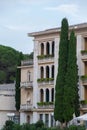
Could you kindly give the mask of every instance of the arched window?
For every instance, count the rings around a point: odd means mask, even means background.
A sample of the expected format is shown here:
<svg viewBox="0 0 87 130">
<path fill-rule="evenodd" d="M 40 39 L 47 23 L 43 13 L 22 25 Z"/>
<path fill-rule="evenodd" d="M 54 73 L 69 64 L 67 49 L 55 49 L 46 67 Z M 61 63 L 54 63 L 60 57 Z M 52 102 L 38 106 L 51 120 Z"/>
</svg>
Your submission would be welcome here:
<svg viewBox="0 0 87 130">
<path fill-rule="evenodd" d="M 45 44 L 41 43 L 41 55 L 44 55 L 44 45 Z"/>
<path fill-rule="evenodd" d="M 44 69 L 45 68 L 41 67 L 41 78 L 44 78 Z"/>
<path fill-rule="evenodd" d="M 46 44 L 46 54 L 49 55 L 50 53 L 50 45 L 48 41 Z"/>
<path fill-rule="evenodd" d="M 44 93 L 43 89 L 40 89 L 40 102 L 43 102 L 44 100 Z"/>
<path fill-rule="evenodd" d="M 51 91 L 51 100 L 53 103 L 54 99 L 54 88 L 52 88 Z"/>
<path fill-rule="evenodd" d="M 49 66 L 46 66 L 46 78 L 49 78 Z"/>
<path fill-rule="evenodd" d="M 46 89 L 46 102 L 49 102 L 49 89 Z"/>
<path fill-rule="evenodd" d="M 54 78 L 54 65 L 52 65 L 52 78 Z"/>
<path fill-rule="evenodd" d="M 54 40 L 52 43 L 52 54 L 54 57 Z"/>
</svg>

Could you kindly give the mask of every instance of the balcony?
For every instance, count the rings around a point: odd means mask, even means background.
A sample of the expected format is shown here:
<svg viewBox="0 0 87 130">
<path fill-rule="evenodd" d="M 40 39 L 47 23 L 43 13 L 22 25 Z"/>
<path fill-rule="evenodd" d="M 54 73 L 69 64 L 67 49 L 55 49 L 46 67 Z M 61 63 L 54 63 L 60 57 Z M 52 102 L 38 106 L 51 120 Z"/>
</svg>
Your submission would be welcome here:
<svg viewBox="0 0 87 130">
<path fill-rule="evenodd" d="M 44 85 L 48 84 L 49 85 L 53 85 L 54 83 L 54 78 L 40 78 L 42 79 L 37 79 L 38 85 Z"/>
<path fill-rule="evenodd" d="M 54 105 L 53 102 L 39 102 L 37 103 L 38 109 L 54 109 Z"/>
<path fill-rule="evenodd" d="M 39 55 L 37 56 L 38 60 L 38 63 L 45 63 L 54 62 L 54 56 L 52 55 Z"/>
<path fill-rule="evenodd" d="M 83 61 L 87 61 L 87 50 L 82 50 L 81 52 L 82 56 L 81 57 Z"/>
<path fill-rule="evenodd" d="M 82 77 L 81 75 L 81 78 L 83 85 L 87 85 L 87 75 L 83 75 Z"/>
<path fill-rule="evenodd" d="M 81 100 L 80 103 L 80 108 L 86 110 L 87 108 L 87 100 Z"/>
<path fill-rule="evenodd" d="M 33 107 L 32 104 L 21 104 L 20 106 L 20 110 L 31 111 L 32 111 Z"/>
<path fill-rule="evenodd" d="M 33 60 L 31 59 L 29 60 L 25 60 L 21 61 L 21 66 L 24 66 L 33 65 Z"/>
<path fill-rule="evenodd" d="M 20 85 L 21 88 L 33 88 L 33 82 L 32 81 L 30 82 L 21 82 Z"/>
</svg>

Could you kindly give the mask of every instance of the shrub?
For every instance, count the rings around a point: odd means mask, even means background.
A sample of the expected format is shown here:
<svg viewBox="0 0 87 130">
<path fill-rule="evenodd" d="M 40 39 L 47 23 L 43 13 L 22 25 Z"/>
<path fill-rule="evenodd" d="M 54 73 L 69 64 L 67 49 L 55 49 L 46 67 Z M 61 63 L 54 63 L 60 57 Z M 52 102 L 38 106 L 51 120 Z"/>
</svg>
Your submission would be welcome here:
<svg viewBox="0 0 87 130">
<path fill-rule="evenodd" d="M 10 120 L 7 120 L 5 123 L 5 124 L 2 130 L 13 130 L 13 128 L 14 122 Z"/>
<path fill-rule="evenodd" d="M 78 126 L 72 125 L 70 127 L 69 125 L 69 130 L 78 130 L 77 127 Z"/>
<path fill-rule="evenodd" d="M 13 126 L 13 130 L 22 130 L 22 128 L 20 124 L 14 124 Z"/>
<path fill-rule="evenodd" d="M 44 125 L 43 121 L 40 120 L 35 123 L 36 128 L 42 128 Z"/>
</svg>

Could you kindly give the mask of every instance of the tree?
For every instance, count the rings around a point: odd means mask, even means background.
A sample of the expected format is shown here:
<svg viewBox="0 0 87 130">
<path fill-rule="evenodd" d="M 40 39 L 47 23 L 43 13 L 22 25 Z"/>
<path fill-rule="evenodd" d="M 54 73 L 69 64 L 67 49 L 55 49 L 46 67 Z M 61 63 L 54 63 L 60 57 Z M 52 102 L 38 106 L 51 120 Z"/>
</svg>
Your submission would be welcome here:
<svg viewBox="0 0 87 130">
<path fill-rule="evenodd" d="M 67 71 L 65 79 L 64 92 L 64 119 L 66 122 L 70 121 L 73 117 L 73 115 L 74 113 L 78 115 L 79 113 L 78 109 L 79 107 L 79 103 L 78 88 L 78 72 L 77 65 L 76 50 L 76 39 L 74 31 L 71 31 L 69 44 L 68 53 L 68 58 L 67 67 Z"/>
<path fill-rule="evenodd" d="M 63 103 L 64 96 L 63 98 L 64 93 L 65 77 L 67 69 L 67 65 L 68 51 L 68 22 L 66 18 L 65 17 L 62 21 L 61 30 L 60 38 L 59 51 L 59 55 L 58 66 L 59 64 L 58 68 L 58 72 L 56 81 L 55 92 L 55 104 L 54 113 L 54 117 L 56 121 L 59 120 L 62 124 L 64 121 L 64 112 L 63 114 L 64 110 L 63 104 L 64 102 Z"/>
<path fill-rule="evenodd" d="M 15 104 L 17 112 L 20 108 L 20 96 L 21 98 L 20 90 L 20 86 L 21 76 L 21 72 L 20 68 L 17 67 L 16 74 L 16 78 L 15 91 L 15 98 L 16 104 Z M 20 52 L 18 63 L 18 66 L 21 66 L 21 60 L 23 60 L 23 54 Z"/>
</svg>

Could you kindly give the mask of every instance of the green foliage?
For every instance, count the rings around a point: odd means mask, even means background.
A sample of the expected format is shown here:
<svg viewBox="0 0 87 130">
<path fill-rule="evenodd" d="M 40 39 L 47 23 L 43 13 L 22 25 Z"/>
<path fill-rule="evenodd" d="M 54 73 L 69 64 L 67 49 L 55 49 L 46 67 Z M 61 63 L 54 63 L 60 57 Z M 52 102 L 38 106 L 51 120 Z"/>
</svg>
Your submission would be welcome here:
<svg viewBox="0 0 87 130">
<path fill-rule="evenodd" d="M 44 125 L 43 121 L 40 120 L 35 123 L 36 129 L 38 128 L 42 128 Z"/>
<path fill-rule="evenodd" d="M 87 104 L 87 100 L 82 100 L 79 102 L 83 105 L 86 105 Z"/>
<path fill-rule="evenodd" d="M 78 81 L 78 75 L 77 66 L 76 61 L 77 63 L 76 56 L 76 40 L 74 32 L 72 31 L 70 35 L 69 47 L 68 50 L 69 48 L 68 55 L 67 70 L 66 76 L 65 79 L 64 94 L 64 119 L 66 122 L 70 121 L 73 117 L 73 112 L 74 114 L 77 110 L 78 108 L 79 109 L 77 105 L 78 105 L 77 101 L 75 100 L 78 100 L 77 96 L 78 92 L 77 87 L 78 89 L 78 83 L 77 85 Z M 75 108 L 77 107 L 77 109 Z"/>
<path fill-rule="evenodd" d="M 9 120 L 8 119 L 5 123 L 5 124 L 2 130 L 12 130 L 14 123 L 13 121 Z"/>
<path fill-rule="evenodd" d="M 16 69 L 18 61 L 18 58 L 20 54 L 20 52 L 15 50 L 14 48 L 13 50 L 13 48 L 1 45 L 0 46 L 0 84 L 7 83 L 13 83 L 15 81 L 16 73 Z M 31 55 L 27 54 L 23 54 L 24 59 L 28 59 L 33 58 L 33 53 L 29 54 Z"/>
<path fill-rule="evenodd" d="M 20 68 L 17 68 L 16 73 L 16 78 L 15 91 L 15 98 L 16 104 L 15 104 L 17 112 L 20 108 L 20 95 L 21 97 L 20 92 L 20 86 L 21 76 L 21 72 Z M 18 66 L 22 65 L 21 64 L 21 60 L 23 60 L 23 55 L 24 54 L 20 53 L 18 62 Z"/>
<path fill-rule="evenodd" d="M 22 130 L 22 126 L 19 124 L 15 124 L 14 123 L 13 128 L 12 130 Z"/>
<path fill-rule="evenodd" d="M 79 116 L 79 108 L 80 108 L 79 104 L 78 85 L 78 69 L 77 65 L 76 50 L 76 38 L 74 32 L 75 31 L 71 31 L 70 38 L 70 40 L 68 40 L 68 24 L 66 19 L 63 19 L 62 22 L 61 33 L 60 37 L 59 52 L 59 60 L 58 65 L 59 65 L 58 69 L 58 73 L 56 81 L 56 87 L 55 85 L 56 90 L 55 97 L 55 105 L 54 114 L 55 120 L 59 120 L 62 124 L 64 122 L 68 123 L 66 122 L 70 121 L 73 117 L 74 112 L 76 116 Z"/>
<path fill-rule="evenodd" d="M 53 81 L 55 79 L 53 78 L 41 78 L 36 80 L 39 82 L 44 82 Z"/>
<path fill-rule="evenodd" d="M 67 65 L 68 51 L 68 22 L 66 18 L 65 17 L 62 21 L 61 31 L 60 38 L 59 50 L 59 54 L 58 67 L 59 65 L 58 70 L 58 72 L 56 82 L 55 91 L 56 89 L 55 98 L 55 106 L 54 113 L 54 117 L 56 121 L 59 120 L 60 122 L 64 122 L 64 115 L 63 111 L 64 112 L 63 100 L 64 96 L 63 98 L 64 93 L 65 77 L 67 69 Z"/>
<path fill-rule="evenodd" d="M 53 105 L 55 103 L 51 102 L 38 102 L 37 104 L 38 106 L 49 105 Z"/>
<path fill-rule="evenodd" d="M 42 59 L 47 58 L 54 57 L 54 55 L 38 55 L 37 57 L 38 59 Z"/>
<path fill-rule="evenodd" d="M 83 80 L 87 79 L 87 75 L 82 75 L 81 78 Z"/>
<path fill-rule="evenodd" d="M 81 53 L 84 54 L 82 55 L 87 54 L 87 50 L 81 50 Z"/>
</svg>

